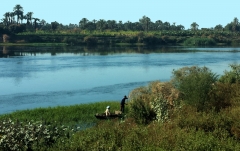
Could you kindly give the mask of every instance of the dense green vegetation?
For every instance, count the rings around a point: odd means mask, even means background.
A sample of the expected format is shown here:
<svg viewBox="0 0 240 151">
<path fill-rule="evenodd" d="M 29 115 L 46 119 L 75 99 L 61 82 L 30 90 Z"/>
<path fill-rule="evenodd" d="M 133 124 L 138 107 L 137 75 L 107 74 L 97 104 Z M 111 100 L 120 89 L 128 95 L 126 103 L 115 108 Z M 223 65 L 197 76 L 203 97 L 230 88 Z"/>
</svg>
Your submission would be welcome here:
<svg viewBox="0 0 240 151">
<path fill-rule="evenodd" d="M 239 121 L 240 103 L 240 87 L 239 83 L 240 79 L 240 65 L 230 65 L 232 69 L 219 76 L 213 73 L 206 67 L 199 67 L 195 66 L 189 67 L 184 67 L 173 71 L 172 79 L 167 82 L 156 81 L 149 83 L 149 85 L 132 90 L 129 96 L 130 99 L 127 106 L 126 114 L 123 119 L 103 120 L 97 120 L 94 116 L 95 113 L 102 113 L 107 105 L 111 105 L 111 111 L 119 110 L 119 101 L 102 102 L 62 107 L 42 108 L 32 110 L 18 111 L 13 113 L 0 116 L 0 147 L 4 150 L 109 150 L 210 150 L 240 150 L 240 125 Z"/>
<path fill-rule="evenodd" d="M 189 29 L 185 29 L 185 27 L 181 25 L 172 24 L 158 20 L 154 22 L 148 17 L 144 16 L 137 22 L 133 22 L 129 21 L 124 23 L 122 21 L 108 20 L 103 19 L 90 21 L 86 18 L 82 18 L 79 22 L 79 24 L 74 24 L 64 25 L 56 21 L 48 23 L 44 20 L 33 16 L 34 12 L 29 12 L 25 14 L 22 6 L 18 4 L 13 8 L 13 12 L 7 12 L 3 15 L 4 17 L 0 23 L 0 35 L 3 35 L 3 38 L 0 38 L 0 42 L 9 43 L 7 42 L 16 43 L 63 43 L 69 45 L 86 45 L 90 46 L 99 45 L 115 45 L 121 43 L 126 43 L 132 45 L 140 44 L 149 45 L 181 45 L 202 46 L 225 45 L 240 45 L 240 25 L 236 16 L 231 22 L 224 26 L 219 24 L 214 27 L 198 29 L 199 25 L 195 22 L 191 24 Z"/>
</svg>

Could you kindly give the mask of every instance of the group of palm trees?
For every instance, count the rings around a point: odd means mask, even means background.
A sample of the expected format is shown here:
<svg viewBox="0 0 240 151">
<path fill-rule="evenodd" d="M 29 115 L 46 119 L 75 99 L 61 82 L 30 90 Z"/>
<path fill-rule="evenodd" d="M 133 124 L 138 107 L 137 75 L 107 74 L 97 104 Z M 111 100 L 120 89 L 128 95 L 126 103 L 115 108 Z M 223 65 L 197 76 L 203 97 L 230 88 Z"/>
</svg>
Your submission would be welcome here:
<svg viewBox="0 0 240 151">
<path fill-rule="evenodd" d="M 155 21 L 157 22 L 152 22 L 150 18 L 146 16 L 144 16 L 138 20 L 140 21 L 138 22 L 132 22 L 128 21 L 124 23 L 121 21 L 117 22 L 114 20 L 107 20 L 107 21 L 103 19 L 90 21 L 86 18 L 82 18 L 79 23 L 79 25 L 78 25 L 80 29 L 93 30 L 99 30 L 101 31 L 106 29 L 113 30 L 123 30 L 142 31 L 147 31 L 166 30 L 183 30 L 185 29 L 183 25 L 176 25 L 176 23 L 173 23 L 172 25 L 168 22 L 163 22 L 160 20 Z"/>
<path fill-rule="evenodd" d="M 13 8 L 13 12 L 6 12 L 3 16 L 5 17 L 2 19 L 2 23 L 3 25 L 8 27 L 13 24 L 23 24 L 23 20 L 26 20 L 26 25 L 30 25 L 34 27 L 38 26 L 37 25 L 37 22 L 40 22 L 43 26 L 46 22 L 45 20 L 41 20 L 41 22 L 39 18 L 34 18 L 33 16 L 33 12 L 28 12 L 28 13 L 24 15 L 24 11 L 22 6 L 18 4 Z M 17 19 L 14 18 L 16 17 Z"/>
<path fill-rule="evenodd" d="M 122 21 L 108 20 L 107 21 L 103 19 L 90 21 L 86 18 L 82 18 L 79 22 L 79 24 L 74 24 L 64 25 L 55 21 L 56 22 L 51 22 L 51 24 L 45 23 L 47 22 L 43 19 L 41 20 L 38 18 L 33 17 L 33 12 L 28 12 L 28 13 L 24 15 L 24 11 L 22 6 L 18 4 L 13 8 L 13 12 L 5 12 L 4 17 L 0 23 L 0 25 L 2 24 L 3 26 L 8 27 L 13 24 L 20 25 L 18 24 L 23 24 L 23 20 L 27 20 L 26 21 L 27 28 L 31 28 L 33 29 L 40 28 L 44 30 L 45 29 L 74 29 L 79 28 L 83 30 L 90 30 L 88 31 L 99 30 L 101 31 L 106 30 L 120 30 L 143 31 L 154 31 L 167 30 L 178 31 L 185 30 L 185 27 L 182 25 L 176 25 L 176 23 L 171 24 L 168 22 L 163 22 L 159 20 L 152 22 L 150 18 L 146 16 L 141 17 L 138 22 L 134 22 L 128 21 L 124 23 Z M 224 30 L 233 31 L 235 32 L 240 31 L 240 25 L 237 18 L 235 17 L 233 21 L 224 27 L 220 24 L 215 26 L 214 28 L 206 28 L 204 29 L 222 31 Z M 190 26 L 191 31 L 192 30 L 198 30 L 199 25 L 195 22 L 193 22 Z M 17 17 L 16 21 L 15 17 Z"/>
</svg>

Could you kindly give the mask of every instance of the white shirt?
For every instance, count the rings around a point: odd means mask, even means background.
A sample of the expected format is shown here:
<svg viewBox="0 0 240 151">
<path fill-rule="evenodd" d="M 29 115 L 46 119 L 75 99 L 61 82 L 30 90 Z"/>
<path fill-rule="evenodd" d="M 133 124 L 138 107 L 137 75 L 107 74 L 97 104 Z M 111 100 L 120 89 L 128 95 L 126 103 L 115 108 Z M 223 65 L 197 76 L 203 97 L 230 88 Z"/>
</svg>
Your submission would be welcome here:
<svg viewBox="0 0 240 151">
<path fill-rule="evenodd" d="M 110 109 L 107 108 L 105 112 L 107 117 L 108 116 L 110 115 Z"/>
</svg>

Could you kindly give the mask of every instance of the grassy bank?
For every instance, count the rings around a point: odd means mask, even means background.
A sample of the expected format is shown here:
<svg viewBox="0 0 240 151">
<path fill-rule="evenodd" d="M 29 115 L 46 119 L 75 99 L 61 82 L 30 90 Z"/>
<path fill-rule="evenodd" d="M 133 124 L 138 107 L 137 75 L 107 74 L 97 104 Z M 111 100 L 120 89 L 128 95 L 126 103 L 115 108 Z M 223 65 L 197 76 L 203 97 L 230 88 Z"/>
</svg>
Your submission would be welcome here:
<svg viewBox="0 0 240 151">
<path fill-rule="evenodd" d="M 105 102 L 101 102 L 86 104 L 77 105 L 69 106 L 61 106 L 45 108 L 38 108 L 30 110 L 25 110 L 13 112 L 14 113 L 8 114 L 0 115 L 0 120 L 7 119 L 9 118 L 13 120 L 18 120 L 22 121 L 31 120 L 38 121 L 43 120 L 48 123 L 56 122 L 60 124 L 64 124 L 77 123 L 96 122 L 96 118 L 93 116 L 97 113 L 101 113 L 105 111 L 106 106 L 110 105 L 112 111 L 117 110 L 119 110 L 119 102 L 113 101 L 107 101 Z"/>
<path fill-rule="evenodd" d="M 33 32 L 25 32 L 13 35 L 9 35 L 5 38 L 6 42 L 17 43 L 45 43 L 59 44 L 57 43 L 68 45 L 85 45 L 89 46 L 100 45 L 120 45 L 124 44 L 133 45 L 145 45 L 149 46 L 160 45 L 177 45 L 200 46 L 215 46 L 219 44 L 228 45 L 240 45 L 240 34 L 238 33 L 226 31 L 200 31 L 202 30 L 194 31 L 190 31 L 186 30 L 182 31 L 151 31 L 147 32 L 141 31 L 113 31 L 109 30 L 103 31 L 92 31 L 92 32 L 84 30 L 80 30 L 77 32 L 65 31 L 63 30 L 47 32 L 48 31 L 39 31 Z"/>
<path fill-rule="evenodd" d="M 207 112 L 198 112 L 195 107 L 188 106 L 184 106 L 176 111 L 172 116 L 170 121 L 165 123 L 153 122 L 147 125 L 136 124 L 136 122 L 131 118 L 126 118 L 126 120 L 96 120 L 93 115 L 97 112 L 103 112 L 107 104 L 110 105 L 112 110 L 119 110 L 119 102 L 101 102 L 99 103 L 86 104 L 62 107 L 46 108 L 41 108 L 30 110 L 18 111 L 13 113 L 0 116 L 1 120 L 1 129 L 3 125 L 2 121 L 7 118 L 11 118 L 15 123 L 17 119 L 22 122 L 21 127 L 23 128 L 30 123 L 34 125 L 34 120 L 46 120 L 46 125 L 52 125 L 59 128 L 59 132 L 50 134 L 50 136 L 59 136 L 52 144 L 48 144 L 50 140 L 41 138 L 41 141 L 34 140 L 39 143 L 30 143 L 32 148 L 35 150 L 63 150 L 80 150 L 84 151 L 93 150 L 106 150 L 113 151 L 118 150 L 129 151 L 142 150 L 140 151 L 165 150 L 240 150 L 239 133 L 239 123 L 240 119 L 238 115 L 240 111 L 239 103 L 229 108 L 218 113 L 213 111 Z M 73 125 L 81 121 L 84 123 L 94 122 L 96 125 L 77 125 L 83 130 L 75 130 Z M 64 123 L 68 125 L 72 125 L 72 127 L 62 127 Z M 53 131 L 51 126 L 47 129 Z M 22 150 L 26 150 L 26 148 L 22 146 Z M 65 130 L 60 132 L 61 128 Z M 86 126 L 83 128 L 80 126 Z M 41 124 L 35 126 L 37 127 Z"/>
</svg>

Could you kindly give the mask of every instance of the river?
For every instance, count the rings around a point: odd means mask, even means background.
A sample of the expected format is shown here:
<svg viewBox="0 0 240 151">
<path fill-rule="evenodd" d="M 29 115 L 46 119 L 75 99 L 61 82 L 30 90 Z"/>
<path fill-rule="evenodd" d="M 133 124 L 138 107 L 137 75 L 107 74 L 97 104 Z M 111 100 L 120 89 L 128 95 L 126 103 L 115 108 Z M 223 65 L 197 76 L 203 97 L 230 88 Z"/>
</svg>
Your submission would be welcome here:
<svg viewBox="0 0 240 151">
<path fill-rule="evenodd" d="M 172 69 L 178 69 L 185 66 L 206 66 L 214 72 L 220 75 L 224 73 L 225 70 L 229 70 L 229 65 L 235 63 L 240 63 L 240 48 L 227 47 L 211 48 L 166 47 L 152 48 L 124 47 L 105 48 L 103 47 L 99 48 L 67 47 L 2 47 L 0 49 L 0 114 L 10 113 L 14 111 L 34 108 L 45 107 L 62 106 L 111 100 L 119 102 L 124 95 L 128 95 L 132 89 L 142 86 L 146 86 L 149 82 L 157 80 L 163 81 L 167 81 L 171 79 Z"/>
</svg>

